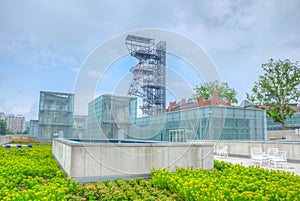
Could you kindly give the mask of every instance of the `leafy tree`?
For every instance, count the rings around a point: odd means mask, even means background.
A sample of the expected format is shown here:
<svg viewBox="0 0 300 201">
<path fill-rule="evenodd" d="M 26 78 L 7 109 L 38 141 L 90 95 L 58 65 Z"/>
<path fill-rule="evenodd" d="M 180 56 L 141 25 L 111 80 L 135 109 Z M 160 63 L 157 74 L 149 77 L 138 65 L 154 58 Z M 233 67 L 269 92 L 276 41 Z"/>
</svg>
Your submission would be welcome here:
<svg viewBox="0 0 300 201">
<path fill-rule="evenodd" d="M 300 92 L 299 88 L 300 82 L 300 70 L 298 62 L 294 63 L 291 62 L 287 59 L 283 61 L 281 60 L 275 61 L 271 58 L 266 64 L 262 64 L 262 67 L 265 72 L 263 75 L 259 76 L 259 80 L 255 84 L 252 90 L 252 95 L 247 94 L 247 99 L 251 101 L 256 105 L 265 105 L 266 107 L 268 116 L 272 118 L 276 122 L 280 122 L 282 125 L 282 129 L 285 130 L 286 129 L 285 120 L 288 116 L 289 118 L 296 112 L 289 106 L 293 103 L 296 103 L 300 98 Z"/>
<path fill-rule="evenodd" d="M 220 98 L 226 101 L 226 100 L 230 99 L 232 103 L 238 103 L 238 101 L 236 97 L 237 93 L 235 89 L 229 87 L 229 85 L 225 82 L 220 83 L 219 81 L 215 81 L 211 82 L 205 82 L 204 84 L 200 85 L 196 85 L 194 97 L 198 102 L 201 94 L 204 100 L 211 99 L 215 91 L 216 92 L 217 92 Z"/>
<path fill-rule="evenodd" d="M 0 135 L 5 135 L 7 131 L 5 122 L 2 120 L 0 120 Z"/>
</svg>

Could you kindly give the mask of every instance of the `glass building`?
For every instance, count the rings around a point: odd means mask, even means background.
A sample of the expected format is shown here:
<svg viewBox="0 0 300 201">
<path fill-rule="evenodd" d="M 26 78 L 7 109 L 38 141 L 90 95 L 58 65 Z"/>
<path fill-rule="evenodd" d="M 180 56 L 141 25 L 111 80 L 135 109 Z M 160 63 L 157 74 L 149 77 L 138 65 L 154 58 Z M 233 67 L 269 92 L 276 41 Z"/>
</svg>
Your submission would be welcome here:
<svg viewBox="0 0 300 201">
<path fill-rule="evenodd" d="M 285 121 L 287 128 L 287 129 L 292 130 L 296 129 L 300 129 L 300 112 L 296 112 L 291 118 L 287 118 Z M 267 117 L 267 130 L 282 130 L 282 126 L 280 122 L 274 122 L 271 117 Z"/>
<path fill-rule="evenodd" d="M 37 138 L 38 136 L 38 120 L 30 120 L 29 126 L 29 130 L 28 134 L 29 132 L 29 137 L 32 138 Z"/>
<path fill-rule="evenodd" d="M 73 122 L 74 100 L 74 94 L 54 92 L 49 92 L 41 91 L 40 94 L 39 106 L 38 121 L 38 129 L 37 140 L 50 140 L 56 137 L 62 137 L 69 138 L 73 137 Z"/>
<path fill-rule="evenodd" d="M 76 138 L 81 138 L 86 135 L 87 121 L 87 116 L 83 115 L 74 115 L 74 122 L 73 127 L 74 125 L 73 133 L 74 131 L 73 136 Z"/>
<path fill-rule="evenodd" d="M 93 101 L 89 103 L 88 108 L 87 133 L 87 135 L 83 138 L 100 139 L 106 139 L 104 138 L 113 139 L 124 139 L 126 134 L 128 133 L 129 127 L 131 123 L 131 119 L 136 117 L 136 98 L 126 97 L 106 94 L 99 97 Z"/>
<path fill-rule="evenodd" d="M 136 98 L 108 95 L 102 95 L 89 104 L 88 122 L 87 123 L 88 126 L 86 138 L 90 138 L 95 139 L 99 138 L 118 139 L 131 139 L 146 140 L 165 141 L 184 142 L 191 139 L 202 140 L 266 140 L 266 115 L 265 111 L 260 109 L 246 108 L 227 106 L 210 106 L 191 108 L 173 112 L 167 112 L 163 114 L 137 118 L 137 102 Z"/>
</svg>

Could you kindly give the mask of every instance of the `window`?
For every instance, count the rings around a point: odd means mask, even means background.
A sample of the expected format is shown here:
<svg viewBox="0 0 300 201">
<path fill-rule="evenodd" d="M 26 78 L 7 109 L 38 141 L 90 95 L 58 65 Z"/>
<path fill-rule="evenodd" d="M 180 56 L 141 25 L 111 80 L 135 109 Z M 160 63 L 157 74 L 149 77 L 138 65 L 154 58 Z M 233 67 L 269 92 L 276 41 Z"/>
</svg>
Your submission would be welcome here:
<svg viewBox="0 0 300 201">
<path fill-rule="evenodd" d="M 168 138 L 170 142 L 186 142 L 186 138 L 185 131 L 184 129 L 177 129 L 173 130 L 168 130 Z"/>
</svg>

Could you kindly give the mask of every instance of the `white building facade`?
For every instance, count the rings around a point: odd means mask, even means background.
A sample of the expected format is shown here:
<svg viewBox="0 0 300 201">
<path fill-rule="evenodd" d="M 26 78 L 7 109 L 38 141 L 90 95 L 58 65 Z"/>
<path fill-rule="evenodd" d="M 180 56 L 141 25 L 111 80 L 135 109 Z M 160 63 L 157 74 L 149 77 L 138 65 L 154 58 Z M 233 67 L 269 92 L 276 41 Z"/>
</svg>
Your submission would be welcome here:
<svg viewBox="0 0 300 201">
<path fill-rule="evenodd" d="M 6 128 L 12 133 L 21 133 L 25 131 L 26 129 L 25 117 L 23 116 L 16 115 L 18 116 L 13 115 L 9 115 L 5 117 Z"/>
</svg>

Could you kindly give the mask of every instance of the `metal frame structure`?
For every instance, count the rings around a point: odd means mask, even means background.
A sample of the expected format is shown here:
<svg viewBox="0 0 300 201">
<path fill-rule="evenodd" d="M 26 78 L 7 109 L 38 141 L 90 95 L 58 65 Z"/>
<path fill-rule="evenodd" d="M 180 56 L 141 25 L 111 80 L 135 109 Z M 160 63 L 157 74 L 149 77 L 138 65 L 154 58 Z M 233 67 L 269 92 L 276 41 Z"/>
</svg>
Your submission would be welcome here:
<svg viewBox="0 0 300 201">
<path fill-rule="evenodd" d="M 130 86 L 128 91 L 128 95 L 132 97 L 138 97 L 142 98 L 143 102 L 140 108 L 142 110 L 143 116 L 148 116 L 156 114 L 161 114 L 165 112 L 166 100 L 166 41 L 161 41 L 155 45 L 155 39 L 132 35 L 128 35 L 126 38 L 125 43 L 130 54 L 132 56 L 139 60 L 138 64 L 131 68 L 130 72 L 134 75 Z"/>
</svg>

